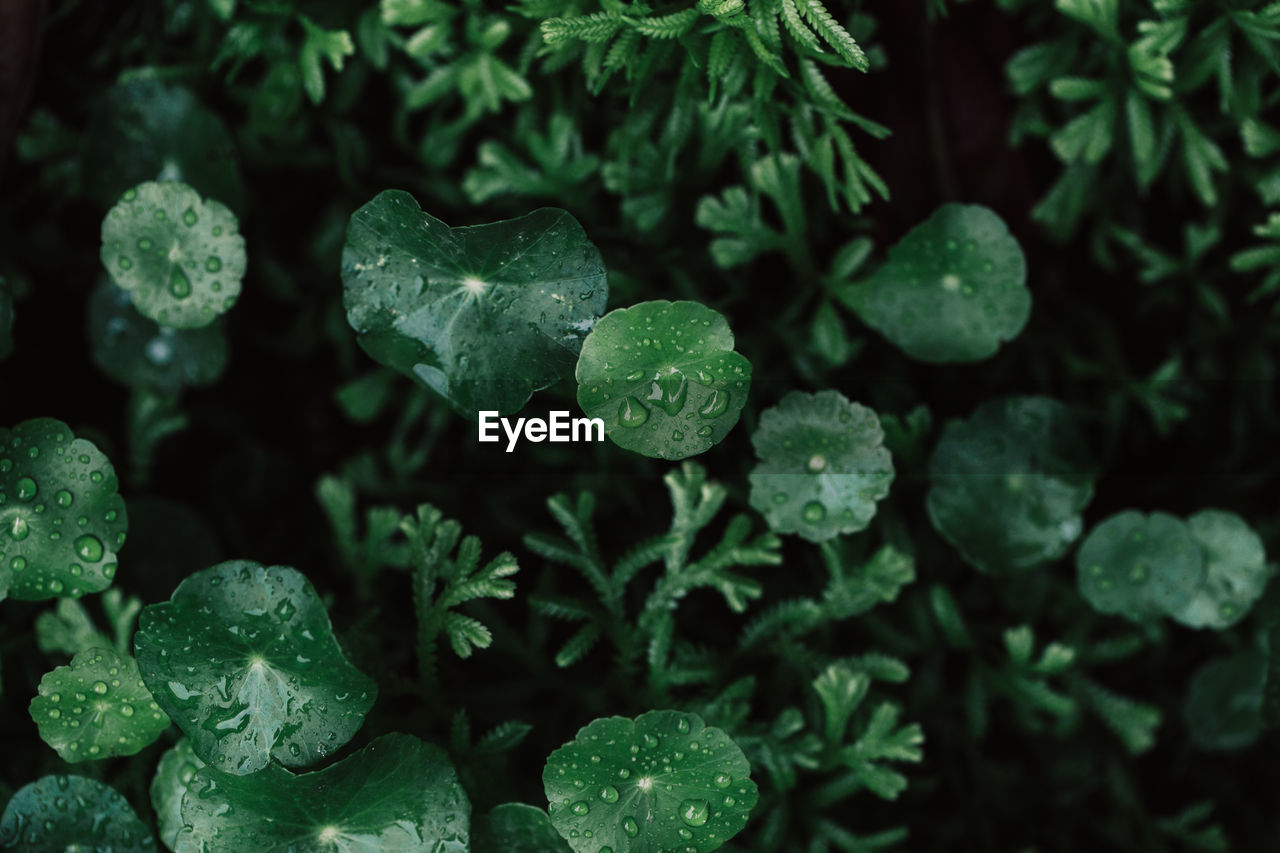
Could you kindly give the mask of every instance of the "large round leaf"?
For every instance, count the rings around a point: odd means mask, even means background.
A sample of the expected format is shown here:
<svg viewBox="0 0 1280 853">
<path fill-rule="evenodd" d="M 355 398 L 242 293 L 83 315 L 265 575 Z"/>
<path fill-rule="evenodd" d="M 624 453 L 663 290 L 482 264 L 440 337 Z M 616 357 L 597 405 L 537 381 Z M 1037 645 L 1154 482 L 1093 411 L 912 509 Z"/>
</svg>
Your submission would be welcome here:
<svg viewBox="0 0 1280 853">
<path fill-rule="evenodd" d="M 1078 584 L 1081 592 L 1095 610 L 1102 613 L 1120 614 L 1137 621 L 1186 611 L 1205 582 L 1206 572 L 1202 550 L 1183 521 L 1167 513 L 1155 512 L 1148 515 L 1130 510 L 1113 515 L 1092 529 L 1077 552 Z"/>
<path fill-rule="evenodd" d="M 238 169 L 234 141 L 219 117 L 203 107 L 189 90 L 156 80 L 137 78 L 120 83 L 95 99 L 89 130 L 84 134 L 83 173 L 87 191 L 99 204 L 110 205 L 127 189 L 147 180 L 184 181 L 206 197 L 218 198 L 236 211 L 243 208 L 243 188 Z"/>
<path fill-rule="evenodd" d="M 572 849 L 554 827 L 545 811 L 522 803 L 506 803 L 496 807 L 473 823 L 471 841 L 471 853 L 571 853 Z"/>
<path fill-rule="evenodd" d="M 718 848 L 743 828 L 759 796 L 755 783 L 749 777 L 750 765 L 740 748 L 721 730 L 708 726 L 696 715 L 672 711 L 650 711 L 633 720 L 621 717 L 599 718 L 581 729 L 574 740 L 550 754 L 542 775 L 552 822 L 576 853 L 597 853 L 606 848 L 615 853 L 659 853 L 695 849 L 704 853 Z"/>
<path fill-rule="evenodd" d="M 88 332 L 95 362 L 112 378 L 125 384 L 163 394 L 174 394 L 184 387 L 206 384 L 217 379 L 227 365 L 228 347 L 224 333 L 218 321 L 197 329 L 177 329 L 157 324 L 137 311 L 128 292 L 105 280 L 90 298 Z"/>
<path fill-rule="evenodd" d="M 158 828 L 161 841 L 171 850 L 176 849 L 178 838 L 184 827 L 181 811 L 182 800 L 196 773 L 207 765 L 194 754 L 189 738 L 184 738 L 162 755 L 150 786 L 150 798 L 157 817 Z"/>
<path fill-rule="evenodd" d="M 1169 614 L 1173 619 L 1191 627 L 1228 628 L 1240 621 L 1262 594 L 1270 575 L 1261 538 L 1237 514 L 1208 508 L 1187 519 L 1188 530 L 1203 550 L 1206 570 L 1204 579 L 1186 606 Z"/>
<path fill-rule="evenodd" d="M 1081 511 L 1092 497 L 1093 479 L 1085 446 L 1071 411 L 1063 404 L 1044 397 L 1015 397 L 983 403 L 968 420 L 948 422 L 930 461 L 931 484 L 925 503 L 934 528 L 975 568 L 992 572 L 1027 569 L 1063 556 L 1083 529 Z"/>
<path fill-rule="evenodd" d="M 1207 750 L 1233 750 L 1251 746 L 1263 731 L 1262 707 L 1266 670 L 1266 658 L 1255 649 L 1247 649 L 1230 657 L 1211 661 L 1197 672 L 1190 683 L 1185 708 L 1185 718 L 1191 742 L 1197 747 Z"/>
<path fill-rule="evenodd" d="M 103 220 L 101 232 L 101 259 L 112 279 L 129 293 L 139 313 L 161 325 L 185 329 L 206 326 L 231 307 L 239 296 L 246 263 L 244 240 L 237 231 L 238 220 L 225 205 L 212 199 L 203 200 L 195 190 L 179 181 L 147 182 L 126 191 Z"/>
<path fill-rule="evenodd" d="M 376 685 L 347 662 L 335 639 L 329 617 L 310 582 L 296 569 L 232 560 L 194 574 L 181 582 L 169 602 L 148 606 L 141 613 L 134 646 L 142 675 L 159 704 L 190 738 L 196 754 L 215 768 L 234 775 L 258 772 L 274 758 L 289 767 L 304 767 L 343 746 L 359 728 L 375 697 Z"/>
<path fill-rule="evenodd" d="M 182 801 L 182 820 L 191 830 L 178 835 L 177 853 L 296 853 L 330 851 L 358 853 L 465 853 L 468 849 L 470 805 L 445 752 L 406 734 L 390 734 L 377 739 L 360 751 L 320 771 L 295 775 L 274 764 L 249 776 L 230 776 L 206 767 L 195 774 Z"/>
<path fill-rule="evenodd" d="M 35 698 L 31 701 L 29 711 L 39 730 L 40 736 L 62 759 L 71 763 L 134 754 L 154 742 L 170 724 L 169 718 L 159 707 L 141 678 L 135 660 L 107 649 L 95 648 L 78 653 L 68 666 L 57 667 L 42 678 Z"/>
<path fill-rule="evenodd" d="M 453 228 L 421 211 L 411 194 L 388 189 L 351 215 L 343 257 L 344 302 L 349 322 L 359 336 L 359 343 L 374 359 L 414 377 L 446 398 L 458 411 L 473 417 L 483 409 L 507 414 L 518 411 L 534 393 L 571 372 L 584 336 L 605 308 L 608 292 L 606 272 L 599 253 L 574 218 L 560 209 L 540 209 L 522 217 L 485 225 Z"/>
<path fill-rule="evenodd" d="M 890 249 L 887 262 L 865 281 L 850 286 L 841 293 L 842 300 L 872 327 L 913 358 L 929 362 L 962 362 L 982 360 L 994 354 L 1002 342 L 1012 339 L 1022 330 L 1030 314 L 1031 298 L 1025 285 L 1026 267 L 1024 253 L 1003 222 L 993 211 L 978 205 L 945 204 Z"/>
<path fill-rule="evenodd" d="M 117 569 L 116 551 L 124 544 L 128 523 L 124 503 L 117 493 L 118 482 L 110 461 L 89 441 L 75 438 L 70 429 L 60 421 L 44 418 L 26 421 L 11 429 L 0 428 L 0 598 L 6 589 L 11 597 L 27 600 L 79 596 L 108 588 Z"/>
<path fill-rule="evenodd" d="M 46 776 L 20 789 L 9 802 L 0 820 L 0 848 L 17 853 L 50 853 L 54 851 L 109 851 L 113 853 L 133 853 L 156 850 L 152 835 L 120 793 L 98 781 L 78 776 Z"/>
<path fill-rule="evenodd" d="M 820 541 L 864 529 L 875 514 L 877 501 L 887 496 L 895 472 L 889 451 L 883 447 L 884 432 L 874 411 L 850 401 L 834 390 L 813 394 L 791 391 L 778 405 L 762 413 L 752 441 L 760 461 L 750 474 L 752 506 L 764 515 L 774 532 L 797 533 L 811 541 Z"/>
<path fill-rule="evenodd" d="M 734 350 L 734 337 L 724 316 L 696 302 L 656 300 L 613 311 L 601 319 L 584 342 L 576 371 L 579 404 L 589 417 L 603 419 L 606 433 L 618 446 L 655 458 L 678 460 L 702 453 L 722 440 L 737 422 L 747 397 L 751 376 L 751 364 Z"/>
</svg>

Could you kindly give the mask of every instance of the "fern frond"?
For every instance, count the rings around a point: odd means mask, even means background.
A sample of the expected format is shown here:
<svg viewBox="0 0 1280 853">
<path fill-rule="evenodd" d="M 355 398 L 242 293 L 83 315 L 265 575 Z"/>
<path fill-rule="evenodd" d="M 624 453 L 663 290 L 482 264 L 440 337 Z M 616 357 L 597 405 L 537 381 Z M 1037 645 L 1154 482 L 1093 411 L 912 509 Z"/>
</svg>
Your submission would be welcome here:
<svg viewBox="0 0 1280 853">
<path fill-rule="evenodd" d="M 869 70 L 870 64 L 862 49 L 844 27 L 837 22 L 821 0 L 796 0 L 799 11 L 818 36 L 824 41 L 843 59 L 852 67 L 863 72 Z"/>
<path fill-rule="evenodd" d="M 466 658 L 470 656 L 474 648 L 488 648 L 492 641 L 492 635 L 488 628 L 476 619 L 456 613 L 445 613 L 442 619 L 443 625 L 452 647 L 459 657 Z"/>
<path fill-rule="evenodd" d="M 584 625 L 570 637 L 557 653 L 555 657 L 556 665 L 561 668 L 567 668 L 580 660 L 593 649 L 602 634 L 598 625 L 593 622 Z"/>
<path fill-rule="evenodd" d="M 497 755 L 512 750 L 522 742 L 533 729 L 532 725 L 519 720 L 510 720 L 497 725 L 478 740 L 472 749 L 472 753 L 476 755 Z"/>
<path fill-rule="evenodd" d="M 675 39 L 687 34 L 699 16 L 697 9 L 692 8 L 661 16 L 633 19 L 632 24 L 633 30 L 647 37 L 662 39 Z"/>
<path fill-rule="evenodd" d="M 804 22 L 795 0 L 779 0 L 781 16 L 784 25 L 789 34 L 804 47 L 815 52 L 821 52 L 821 45 L 815 33 Z"/>
<path fill-rule="evenodd" d="M 530 605 L 538 614 L 551 618 L 567 621 L 581 621 L 593 619 L 596 615 L 593 611 L 575 601 L 558 597 L 544 596 L 530 598 Z"/>
<path fill-rule="evenodd" d="M 565 18 L 552 18 L 543 20 L 540 26 L 544 41 L 551 46 L 574 40 L 590 43 L 607 43 L 625 23 L 620 14 L 612 12 L 599 12 L 594 14 Z"/>
</svg>

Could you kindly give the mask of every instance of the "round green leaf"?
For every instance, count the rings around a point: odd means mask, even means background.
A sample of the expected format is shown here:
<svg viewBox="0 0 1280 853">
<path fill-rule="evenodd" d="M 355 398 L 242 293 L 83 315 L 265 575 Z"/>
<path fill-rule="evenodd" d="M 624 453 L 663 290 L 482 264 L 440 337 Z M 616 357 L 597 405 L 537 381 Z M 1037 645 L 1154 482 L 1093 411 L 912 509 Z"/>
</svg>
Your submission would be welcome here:
<svg viewBox="0 0 1280 853">
<path fill-rule="evenodd" d="M 1147 515 L 1130 510 L 1113 515 L 1092 529 L 1077 552 L 1078 584 L 1082 594 L 1096 611 L 1109 614 L 1121 614 L 1136 621 L 1186 611 L 1205 582 L 1206 572 L 1202 550 L 1183 521 L 1169 514 L 1158 512 Z"/>
<path fill-rule="evenodd" d="M 219 201 L 204 200 L 188 185 L 173 181 L 144 183 L 125 192 L 103 220 L 101 260 L 114 281 L 131 294 L 134 305 L 141 314 L 161 325 L 188 330 L 208 325 L 233 305 L 239 295 L 246 264 L 245 248 L 235 215 Z"/>
<path fill-rule="evenodd" d="M 598 322 L 583 344 L 576 371 L 579 404 L 589 417 L 603 419 L 606 433 L 617 445 L 650 457 L 677 460 L 700 454 L 721 441 L 737 422 L 747 397 L 751 376 L 751 364 L 734 350 L 734 337 L 723 315 L 696 302 L 655 300 L 611 312 Z"/>
<path fill-rule="evenodd" d="M 740 748 L 721 730 L 707 726 L 697 715 L 672 711 L 650 711 L 633 720 L 621 717 L 599 718 L 581 729 L 574 740 L 551 753 L 542 774 L 552 822 L 576 853 L 596 853 L 607 848 L 616 853 L 654 853 L 695 849 L 703 853 L 716 849 L 742 829 L 759 796 L 755 783 L 749 777 L 750 765 Z"/>
<path fill-rule="evenodd" d="M 219 377 L 227 365 L 228 345 L 220 323 L 215 322 L 197 329 L 178 329 L 158 325 L 140 314 L 134 307 L 129 293 L 105 280 L 90 298 L 88 332 L 95 362 L 112 378 L 127 385 L 169 395 L 176 393 L 185 387 L 210 383 Z"/>
<path fill-rule="evenodd" d="M 195 755 L 189 739 L 183 738 L 162 755 L 150 787 L 150 798 L 156 814 L 160 838 L 169 849 L 176 849 L 179 835 L 185 827 L 181 812 L 182 800 L 196 773 L 207 765 Z"/>
<path fill-rule="evenodd" d="M 189 576 L 177 587 L 169 602 L 148 606 L 141 611 L 134 647 L 143 677 L 159 704 L 192 741 L 194 752 L 215 768 L 234 775 L 258 772 L 274 758 L 286 766 L 305 767 L 344 745 L 359 728 L 375 697 L 377 685 L 347 662 L 336 641 L 327 612 L 309 581 L 295 569 L 243 561 L 228 561 Z"/>
<path fill-rule="evenodd" d="M 799 533 L 803 538 L 816 542 L 865 529 L 876 512 L 876 502 L 887 495 L 895 473 L 890 454 L 882 445 L 884 433 L 874 411 L 852 402 L 836 391 L 828 390 L 813 394 L 792 391 L 776 406 L 763 412 L 752 441 L 760 461 L 750 475 L 752 506 L 764 516 L 773 530 L 780 533 Z"/>
<path fill-rule="evenodd" d="M 1204 579 L 1186 606 L 1169 614 L 1174 620 L 1191 627 L 1228 628 L 1240 621 L 1262 594 L 1270 575 L 1261 538 L 1236 514 L 1220 510 L 1206 509 L 1190 517 L 1187 522 L 1190 533 L 1203 549 L 1206 570 Z"/>
<path fill-rule="evenodd" d="M 1030 315 L 1031 297 L 1025 285 L 1026 264 L 1022 249 L 995 212 L 978 205 L 945 204 L 890 249 L 887 261 L 867 280 L 851 286 L 840 295 L 844 302 L 872 327 L 914 359 L 933 363 L 978 361 L 993 355 L 1001 344 L 1019 334 Z"/>
<path fill-rule="evenodd" d="M 1185 717 L 1191 741 L 1197 747 L 1207 750 L 1233 750 L 1251 746 L 1263 731 L 1262 709 L 1264 684 L 1266 680 L 1266 660 L 1258 650 L 1249 649 L 1228 658 L 1212 661 L 1201 668 L 1192 679 L 1185 707 Z"/>
<path fill-rule="evenodd" d="M 17 853 L 49 853 L 53 851 L 109 851 L 113 853 L 132 853 L 156 850 L 152 835 L 120 793 L 98 781 L 78 776 L 46 776 L 18 790 L 9 802 L 0 820 L 0 848 Z"/>
<path fill-rule="evenodd" d="M 572 849 L 562 836 L 554 828 L 547 813 L 540 809 L 521 803 L 506 803 L 496 807 L 475 821 L 472 828 L 471 853 L 571 853 Z"/>
<path fill-rule="evenodd" d="M 87 191 L 100 205 L 112 205 L 125 190 L 145 181 L 184 181 L 204 196 L 220 199 L 234 210 L 243 209 L 243 187 L 239 174 L 234 141 L 222 121 L 212 112 L 204 108 L 189 90 L 154 79 L 134 79 L 117 84 L 95 100 L 89 128 L 84 137 L 83 174 Z"/>
<path fill-rule="evenodd" d="M 925 503 L 934 528 L 961 553 L 965 560 L 981 571 L 994 572 L 1026 569 L 1063 557 L 1082 530 L 1081 512 L 1092 497 L 1093 481 L 1085 445 L 1069 407 L 1045 397 L 1014 397 L 986 402 L 965 421 L 948 422 L 930 460 L 931 485 Z"/>
<path fill-rule="evenodd" d="M 128 523 L 124 502 L 117 493 L 118 481 L 110 461 L 89 441 L 75 438 L 70 429 L 60 421 L 44 418 L 26 421 L 11 429 L 0 428 L 0 598 L 7 586 L 8 594 L 17 599 L 36 600 L 58 597 L 77 597 L 107 589 L 117 569 L 116 551 L 124 544 Z"/>
<path fill-rule="evenodd" d="M 481 409 L 508 414 L 519 410 L 533 394 L 571 372 L 583 337 L 606 307 L 608 291 L 605 269 L 599 253 L 576 220 L 563 210 L 544 208 L 515 219 L 484 225 L 453 228 L 421 211 L 413 197 L 404 191 L 386 190 L 351 215 L 343 257 L 344 305 L 361 347 L 374 359 L 414 377 L 446 398 L 457 410 L 474 418 Z"/>
<path fill-rule="evenodd" d="M 71 763 L 135 754 L 155 741 L 170 724 L 168 716 L 161 710 L 142 680 L 135 660 L 107 649 L 96 648 L 77 653 L 68 666 L 57 667 L 42 678 L 37 695 L 30 703 L 29 711 L 38 728 L 40 737 L 66 761 Z"/>
<path fill-rule="evenodd" d="M 391 734 L 378 738 L 358 752 L 322 770 L 296 776 L 275 764 L 246 777 L 221 774 L 208 767 L 196 772 L 182 801 L 182 821 L 191 829 L 178 837 L 177 853 L 244 853 L 248 851 L 346 851 L 350 853 L 466 853 L 468 848 L 470 805 L 445 752 L 408 735 Z"/>
</svg>

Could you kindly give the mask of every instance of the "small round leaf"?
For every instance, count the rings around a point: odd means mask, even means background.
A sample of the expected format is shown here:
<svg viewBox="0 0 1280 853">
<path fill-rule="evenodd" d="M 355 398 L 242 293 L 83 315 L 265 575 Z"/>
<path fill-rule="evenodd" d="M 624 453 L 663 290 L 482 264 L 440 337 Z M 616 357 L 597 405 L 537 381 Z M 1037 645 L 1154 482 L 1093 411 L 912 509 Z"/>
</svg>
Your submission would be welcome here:
<svg viewBox="0 0 1280 853">
<path fill-rule="evenodd" d="M 752 506 L 764 516 L 775 533 L 795 533 L 816 542 L 865 529 L 876 512 L 876 502 L 887 495 L 895 473 L 889 451 L 883 445 L 884 432 L 874 411 L 852 402 L 836 391 L 828 390 L 813 394 L 792 391 L 776 406 L 763 412 L 752 440 L 760 461 L 750 475 Z"/>
<path fill-rule="evenodd" d="M 1206 572 L 1202 550 L 1183 521 L 1167 513 L 1155 512 L 1148 515 L 1131 510 L 1113 515 L 1092 529 L 1077 552 L 1078 584 L 1082 594 L 1097 612 L 1109 614 L 1121 614 L 1136 622 L 1187 610 L 1205 580 Z"/>
<path fill-rule="evenodd" d="M 342 263 L 345 308 L 362 348 L 374 359 L 419 380 L 449 401 L 457 410 L 474 418 L 481 409 L 509 414 L 519 410 L 534 393 L 571 373 L 583 337 L 606 307 L 608 289 L 602 258 L 577 221 L 563 210 L 544 208 L 514 219 L 483 225 L 453 228 L 423 212 L 409 193 L 388 189 L 355 212 L 350 219 Z"/>
<path fill-rule="evenodd" d="M 148 606 L 141 611 L 134 649 L 144 679 L 160 705 L 192 741 L 194 752 L 215 768 L 234 775 L 258 772 L 274 758 L 288 767 L 305 767 L 344 745 L 360 727 L 375 698 L 376 684 L 348 663 L 337 644 L 327 612 L 309 581 L 295 569 L 243 561 L 228 561 L 189 576 L 177 587 L 169 602 Z"/>
<path fill-rule="evenodd" d="M 606 434 L 619 446 L 654 458 L 677 460 L 700 454 L 721 441 L 737 422 L 746 400 L 751 378 L 751 364 L 734 350 L 734 337 L 723 315 L 696 302 L 656 300 L 612 311 L 598 322 L 583 344 L 576 371 L 579 404 L 589 417 L 603 419 Z"/>
<path fill-rule="evenodd" d="M 996 572 L 1027 569 L 1064 556 L 1082 530 L 1081 512 L 1092 497 L 1093 479 L 1084 443 L 1069 407 L 1045 397 L 1014 397 L 983 403 L 967 421 L 948 422 L 930 460 L 931 485 L 925 503 L 934 528 L 960 551 L 965 560 L 981 571 Z"/>
<path fill-rule="evenodd" d="M 208 766 L 195 774 L 182 801 L 182 820 L 192 831 L 180 833 L 177 853 L 244 853 L 248 851 L 359 851 L 363 853 L 464 853 L 468 850 L 470 805 L 445 752 L 406 734 L 391 734 L 378 738 L 358 752 L 322 770 L 295 775 L 273 763 L 258 773 L 244 776 L 222 775 Z"/>
<path fill-rule="evenodd" d="M 156 850 L 150 829 L 145 826 L 122 795 L 114 789 L 98 781 L 78 776 L 46 776 L 18 790 L 9 802 L 0 820 L 0 848 L 17 853 L 49 853 L 53 851 L 89 850 L 116 853 L 137 853 Z"/>
<path fill-rule="evenodd" d="M 1256 649 L 1248 649 L 1228 658 L 1212 661 L 1201 668 L 1191 680 L 1185 707 L 1185 717 L 1191 741 L 1197 747 L 1207 750 L 1235 750 L 1251 746 L 1263 732 L 1262 710 L 1264 685 L 1266 681 L 1266 660 Z"/>
<path fill-rule="evenodd" d="M 139 313 L 161 325 L 184 330 L 206 326 L 231 307 L 239 296 L 246 263 L 245 247 L 235 215 L 217 200 L 203 200 L 191 186 L 173 181 L 144 183 L 125 192 L 103 220 L 101 259 L 112 279 L 130 294 Z"/>
<path fill-rule="evenodd" d="M 89 441 L 75 438 L 70 429 L 60 421 L 45 418 L 26 421 L 11 429 L 0 428 L 0 598 L 6 587 L 10 596 L 28 601 L 59 597 L 77 597 L 107 589 L 118 568 L 116 551 L 124 544 L 128 523 L 123 499 L 117 494 L 118 482 L 110 461 Z"/>
<path fill-rule="evenodd" d="M 551 753 L 542 774 L 552 822 L 576 853 L 597 853 L 607 847 L 615 853 L 654 853 L 658 851 L 695 849 L 705 853 L 721 846 L 743 828 L 759 797 L 755 783 L 749 778 L 750 765 L 740 748 L 721 730 L 707 726 L 697 715 L 672 711 L 650 711 L 633 720 L 621 717 L 599 718 L 581 729 L 574 740 Z"/>
<path fill-rule="evenodd" d="M 545 811 L 522 803 L 506 803 L 496 807 L 485 815 L 475 820 L 472 830 L 471 853 L 572 853 L 572 849 L 554 827 Z"/>
<path fill-rule="evenodd" d="M 226 367 L 229 345 L 219 322 L 196 329 L 178 329 L 159 325 L 137 312 L 128 292 L 105 280 L 95 291 L 90 300 L 88 330 L 94 361 L 112 378 L 127 385 L 167 395 L 175 394 L 185 387 L 207 384 L 217 379 Z"/>
<path fill-rule="evenodd" d="M 944 205 L 890 249 L 887 262 L 865 281 L 849 287 L 840 298 L 872 327 L 914 359 L 933 363 L 978 361 L 993 355 L 1001 344 L 1019 334 L 1030 315 L 1031 297 L 1025 285 L 1026 263 L 1021 248 L 998 215 L 986 207 L 953 203 Z"/>
<path fill-rule="evenodd" d="M 102 205 L 110 205 L 127 189 L 147 180 L 186 182 L 204 196 L 220 199 L 235 211 L 243 208 L 243 186 L 238 169 L 235 143 L 223 122 L 214 113 L 203 107 L 190 90 L 154 79 L 136 78 L 120 83 L 94 98 L 92 118 L 84 139 L 82 174 L 88 194 Z"/>
<path fill-rule="evenodd" d="M 135 754 L 155 741 L 170 724 L 169 717 L 161 710 L 142 680 L 135 660 L 107 649 L 97 648 L 77 653 L 68 666 L 57 667 L 42 678 L 37 695 L 30 703 L 29 711 L 38 728 L 40 737 L 69 763 Z"/>
<path fill-rule="evenodd" d="M 1188 530 L 1203 550 L 1206 569 L 1204 581 L 1196 591 L 1187 606 L 1169 614 L 1175 620 L 1190 627 L 1228 628 L 1240 621 L 1262 594 L 1270 575 L 1261 538 L 1237 514 L 1206 508 L 1187 519 Z"/>
<path fill-rule="evenodd" d="M 156 814 L 160 838 L 169 849 L 175 849 L 184 826 L 181 811 L 182 800 L 196 773 L 207 765 L 194 754 L 189 738 L 184 738 L 162 755 L 150 787 L 150 798 Z"/>
</svg>

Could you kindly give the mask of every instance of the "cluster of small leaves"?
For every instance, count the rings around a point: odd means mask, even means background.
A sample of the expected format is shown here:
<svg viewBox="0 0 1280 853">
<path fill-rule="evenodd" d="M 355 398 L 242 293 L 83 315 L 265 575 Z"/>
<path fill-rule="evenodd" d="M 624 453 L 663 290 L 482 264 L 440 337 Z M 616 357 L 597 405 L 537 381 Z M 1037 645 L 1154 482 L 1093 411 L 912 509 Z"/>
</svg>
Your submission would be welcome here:
<svg viewBox="0 0 1280 853">
<path fill-rule="evenodd" d="M 407 537 L 413 566 L 413 593 L 418 622 L 417 648 L 421 677 L 426 684 L 436 684 L 436 647 L 441 633 L 445 636 L 456 654 L 463 658 L 470 657 L 474 648 L 488 648 L 492 641 L 491 631 L 476 618 L 453 611 L 460 605 L 479 598 L 511 599 L 515 592 L 515 582 L 509 579 L 520 569 L 510 552 L 503 552 L 482 567 L 480 562 L 481 542 L 474 534 L 461 538 L 461 525 L 427 504 L 400 522 L 400 528 Z M 456 546 L 457 554 L 450 557 Z"/>
<path fill-rule="evenodd" d="M 1262 595 L 1274 569 L 1267 564 L 1262 540 L 1237 514 L 1211 509 L 1200 511 L 1184 521 L 1166 513 L 1121 512 L 1106 519 L 1091 530 L 1077 554 L 1080 591 L 1097 612 L 1122 614 L 1135 622 L 1165 616 L 1192 628 L 1228 629 L 1239 622 Z"/>
<path fill-rule="evenodd" d="M 660 698 L 670 687 L 705 682 L 711 674 L 697 650 L 675 642 L 675 613 L 682 598 L 701 587 L 717 590 L 733 611 L 741 613 L 763 590 L 760 582 L 733 570 L 739 567 L 779 564 L 779 539 L 768 531 L 751 538 L 751 523 L 746 515 L 732 517 L 718 543 L 696 560 L 691 553 L 696 537 L 713 522 L 728 496 L 724 486 L 708 479 L 702 466 L 687 462 L 664 477 L 674 512 L 668 532 L 639 542 L 610 566 L 601 553 L 592 523 L 595 501 L 591 492 L 581 494 L 576 502 L 561 494 L 548 499 L 547 506 L 568 537 L 568 542 L 538 534 L 525 536 L 525 545 L 534 553 L 579 572 L 599 601 L 567 596 L 540 596 L 531 600 L 537 613 L 580 625 L 555 655 L 557 666 L 568 667 L 583 659 L 604 637 L 613 645 L 619 675 L 636 675 L 642 660 L 646 663 L 649 689 Z M 637 617 L 630 617 L 629 589 L 647 566 L 662 563 L 664 572 L 649 589 Z"/>
<path fill-rule="evenodd" d="M 1056 237 L 1067 237 L 1110 194 L 1095 189 L 1101 182 L 1116 186 L 1128 196 L 1152 191 L 1158 179 L 1176 172 L 1163 186 L 1181 186 L 1207 208 L 1217 204 L 1230 181 L 1241 180 L 1243 190 L 1256 191 L 1265 205 L 1280 202 L 1280 135 L 1267 121 L 1267 111 L 1275 100 L 1280 69 L 1280 13 L 1272 3 L 1250 2 L 1214 8 L 1186 0 L 1126 4 L 1117 0 L 1060 0 L 1052 6 L 1022 2 L 1005 4 L 1027 12 L 1040 28 L 1056 33 L 1051 39 L 1021 49 L 1007 64 L 1010 86 L 1023 100 L 1012 130 L 1013 138 L 1044 137 L 1065 168 L 1034 214 Z M 1249 159 L 1238 169 L 1227 168 L 1238 145 Z"/>
</svg>

